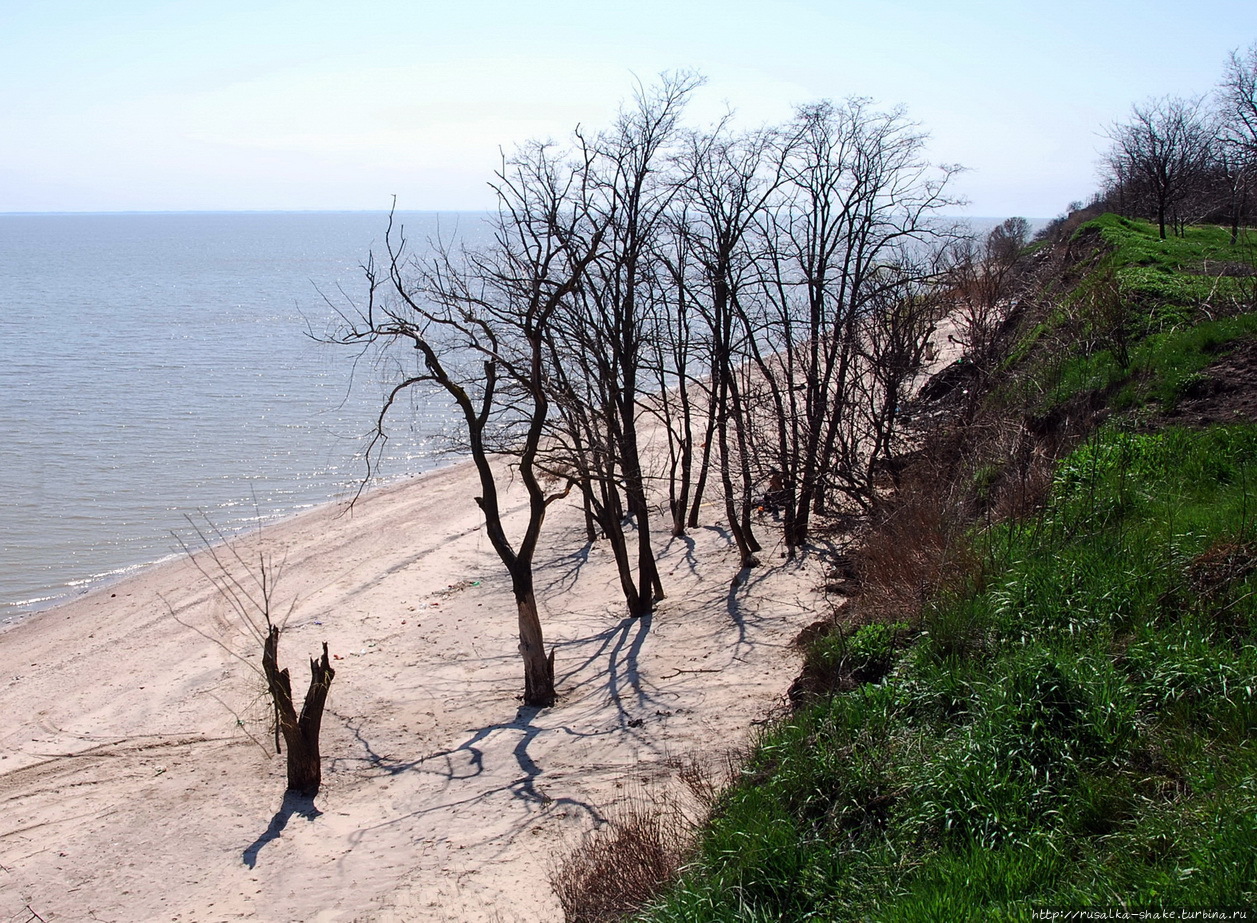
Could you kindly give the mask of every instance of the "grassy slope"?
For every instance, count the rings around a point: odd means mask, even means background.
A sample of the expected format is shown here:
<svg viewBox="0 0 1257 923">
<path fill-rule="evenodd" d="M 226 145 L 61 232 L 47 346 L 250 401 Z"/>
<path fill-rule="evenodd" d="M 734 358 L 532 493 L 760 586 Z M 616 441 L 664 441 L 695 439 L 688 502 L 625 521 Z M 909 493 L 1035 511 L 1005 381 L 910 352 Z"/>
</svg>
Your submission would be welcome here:
<svg viewBox="0 0 1257 923">
<path fill-rule="evenodd" d="M 1257 295 L 1257 278 L 1251 274 L 1257 240 L 1246 240 L 1233 247 L 1225 230 L 1211 227 L 1188 228 L 1185 237 L 1161 241 L 1148 223 L 1107 215 L 1080 227 L 1072 244 L 1083 250 L 1074 279 L 1045 319 L 1011 350 L 1010 367 L 1038 351 L 1036 374 L 1016 379 L 1021 389 L 1011 399 L 1041 412 L 1084 391 L 1101 395 L 1109 408 L 1124 411 L 1154 402 L 1162 407 L 1172 405 L 1198 383 L 1201 371 L 1232 341 L 1257 333 L 1257 315 L 1241 309 Z"/>
<path fill-rule="evenodd" d="M 901 625 L 878 624 L 830 635 L 808 654 L 813 670 L 845 670 L 857 679 L 765 732 L 739 782 L 724 795 L 681 884 L 656 903 L 646 918 L 654 921 L 758 920 L 1028 920 L 1031 907 L 1084 905 L 1251 906 L 1257 898 L 1257 553 L 1257 425 L 1160 430 L 1149 422 L 1184 395 L 1226 345 L 1257 330 L 1257 315 L 1215 317 L 1246 294 L 1243 276 L 1216 276 L 1250 260 L 1218 231 L 1190 229 L 1187 239 L 1158 242 L 1149 226 L 1107 216 L 1079 230 L 1088 254 L 1058 305 L 1013 352 L 1018 371 L 992 400 L 1018 403 L 1032 418 L 1081 397 L 1119 411 L 1056 464 L 1047 499 L 1032 516 L 965 527 L 960 568 Z M 1005 463 L 992 457 L 979 471 Z"/>
</svg>

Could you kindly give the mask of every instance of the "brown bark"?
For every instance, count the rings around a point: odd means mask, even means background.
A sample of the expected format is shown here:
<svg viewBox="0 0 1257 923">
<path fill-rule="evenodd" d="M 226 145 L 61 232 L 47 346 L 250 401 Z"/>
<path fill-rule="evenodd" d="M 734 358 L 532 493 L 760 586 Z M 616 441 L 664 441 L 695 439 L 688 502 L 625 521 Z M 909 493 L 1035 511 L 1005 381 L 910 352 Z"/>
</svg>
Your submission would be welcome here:
<svg viewBox="0 0 1257 923">
<path fill-rule="evenodd" d="M 295 711 L 289 670 L 278 668 L 277 655 L 280 628 L 272 624 L 264 645 L 263 666 L 275 711 L 278 739 L 281 734 L 287 750 L 287 773 L 288 789 L 309 796 L 317 794 L 321 784 L 321 764 L 319 742 L 322 716 L 331 682 L 336 672 L 330 665 L 326 641 L 320 659 L 310 659 L 311 679 L 300 714 Z"/>
<path fill-rule="evenodd" d="M 533 707 L 552 707 L 557 699 L 554 684 L 554 651 L 547 656 L 544 649 L 544 641 L 536 601 L 531 591 L 517 597 L 519 624 L 519 648 L 524 665 L 525 679 L 524 704 Z"/>
<path fill-rule="evenodd" d="M 710 468 L 711 449 L 714 437 L 716 416 L 715 401 L 709 399 L 708 418 L 706 426 L 698 477 L 694 490 L 693 500 L 690 506 L 688 521 L 688 528 L 693 529 L 698 528 L 700 511 Z"/>
<path fill-rule="evenodd" d="M 743 528 L 743 521 L 737 509 L 732 468 L 729 433 L 729 410 L 727 402 L 731 381 L 728 371 L 723 370 L 717 386 L 716 401 L 720 407 L 717 418 L 717 433 L 719 441 L 719 471 L 723 490 L 726 515 L 731 534 L 739 551 L 739 571 L 759 564 L 752 548 L 753 537 L 748 537 Z"/>
</svg>

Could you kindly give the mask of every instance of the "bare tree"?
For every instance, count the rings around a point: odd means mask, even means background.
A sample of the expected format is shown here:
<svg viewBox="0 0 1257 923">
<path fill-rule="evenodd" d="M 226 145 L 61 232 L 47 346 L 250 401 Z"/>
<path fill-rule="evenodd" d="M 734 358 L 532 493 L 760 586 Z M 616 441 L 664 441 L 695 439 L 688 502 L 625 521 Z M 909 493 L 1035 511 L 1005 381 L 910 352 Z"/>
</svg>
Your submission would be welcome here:
<svg viewBox="0 0 1257 923">
<path fill-rule="evenodd" d="M 999 336 L 1013 306 L 1013 290 L 1022 250 L 1027 243 L 1029 226 L 1025 218 L 1008 218 L 979 241 L 967 235 L 957 240 L 950 255 L 947 277 L 959 306 L 959 338 L 967 359 L 980 374 L 988 374 L 999 353 Z"/>
<path fill-rule="evenodd" d="M 771 435 L 754 449 L 780 479 L 785 541 L 792 551 L 806 541 L 811 513 L 823 507 L 831 487 L 866 506 L 871 500 L 857 471 L 864 448 L 843 437 L 851 433 L 848 418 L 859 369 L 858 332 L 864 313 L 895 303 L 886 286 L 902 287 L 912 279 L 903 258 L 914 247 L 924 247 L 937 233 L 930 219 L 952 200 L 945 194 L 951 168 L 934 168 L 921 158 L 924 138 L 900 111 L 878 112 L 865 99 L 851 99 L 840 106 L 826 102 L 802 108 L 779 146 L 782 180 L 779 194 L 761 213 L 760 298 L 753 304 L 742 302 L 741 318 L 751 356 L 766 389 L 765 405 L 771 415 Z"/>
<path fill-rule="evenodd" d="M 905 255 L 897 264 L 880 268 L 878 284 L 872 286 L 854 331 L 857 373 L 850 377 L 846 414 L 839 420 L 840 431 L 837 472 L 842 481 L 843 492 L 867 509 L 878 504 L 877 474 L 902 447 L 902 410 L 925 359 L 926 347 L 946 306 L 944 291 L 938 283 L 942 273 Z"/>
<path fill-rule="evenodd" d="M 628 608 L 633 615 L 648 613 L 665 594 L 653 552 L 647 468 L 638 424 L 651 363 L 651 336 L 658 331 L 654 321 L 666 311 L 668 281 L 654 258 L 672 199 L 680 189 L 667 172 L 669 147 L 677 136 L 684 103 L 701 79 L 689 74 L 665 75 L 654 89 L 641 88 L 610 130 L 599 134 L 590 146 L 595 153 L 585 177 L 598 225 L 606 234 L 599 256 L 586 264 L 583 282 L 567 310 L 554 317 L 551 345 L 555 358 L 568 357 L 571 367 L 561 360 L 554 365 L 568 427 L 593 455 L 581 472 L 597 490 L 602 529 L 610 538 Z M 633 522 L 635 552 L 630 549 L 625 531 L 626 518 Z"/>
<path fill-rule="evenodd" d="M 493 247 L 415 260 L 390 222 L 385 270 L 368 267 L 372 298 L 339 339 L 398 349 L 411 362 L 378 416 L 375 448 L 384 437 L 388 411 L 408 388 L 427 385 L 445 393 L 459 410 L 466 448 L 479 469 L 488 534 L 512 578 L 518 608 L 528 704 L 553 702 L 553 666 L 545 656 L 532 579 L 533 556 L 547 506 L 578 485 L 584 504 L 588 537 L 607 536 L 630 613 L 647 614 L 665 594 L 652 543 L 652 464 L 641 419 L 653 414 L 667 437 L 667 476 L 673 535 L 694 526 L 710 469 L 718 469 L 727 519 L 744 568 L 756 562 L 752 511 L 764 485 L 783 514 L 787 546 L 793 550 L 806 540 L 811 514 L 824 508 L 828 492 L 871 504 L 871 466 L 894 445 L 902 392 L 918 365 L 927 329 L 935 212 L 946 205 L 951 168 L 935 168 L 921 158 L 924 138 L 900 111 L 878 112 L 865 99 L 803 107 L 786 128 L 736 136 L 723 123 L 707 134 L 685 134 L 679 119 L 700 78 L 679 73 L 639 91 L 610 128 L 589 140 L 577 130 L 572 154 L 561 158 L 547 144 L 532 144 L 504 164 L 495 186 L 499 202 Z M 504 534 L 493 456 L 509 457 L 528 493 L 530 519 L 517 543 Z M 546 488 L 546 476 L 566 486 Z"/>
<path fill-rule="evenodd" d="M 687 292 L 708 333 L 704 357 L 708 375 L 708 400 L 703 459 L 691 514 L 695 516 L 704 491 L 710 451 L 718 449 L 717 463 L 727 519 L 743 568 L 754 565 L 760 547 L 750 521 L 757 487 L 749 429 L 754 423 L 749 402 L 756 385 L 749 376 L 748 331 L 740 321 L 742 301 L 755 298 L 755 260 L 759 242 L 756 232 L 761 212 L 781 181 L 780 161 L 771 156 L 776 133 L 767 131 L 734 136 L 721 126 L 711 133 L 690 135 L 682 160 L 686 180 L 684 220 L 679 229 L 687 244 L 696 277 Z"/>
<path fill-rule="evenodd" d="M 335 672 L 329 661 L 327 642 L 322 643 L 322 657 L 310 660 L 310 680 L 300 713 L 295 708 L 289 671 L 278 666 L 278 645 L 281 632 L 279 626 L 271 625 L 264 645 L 263 665 L 270 695 L 275 708 L 276 722 L 287 749 L 287 780 L 289 789 L 311 797 L 317 793 L 321 785 L 321 762 L 319 742 L 322 717 L 327 697 Z"/>
<path fill-rule="evenodd" d="M 1119 186 L 1129 190 L 1126 195 L 1141 192 L 1147 195 L 1151 212 L 1158 224 L 1161 240 L 1166 237 L 1166 221 L 1178 218 L 1176 210 L 1208 168 L 1214 153 L 1216 132 L 1200 98 L 1188 99 L 1169 96 L 1133 106 L 1129 120 L 1109 127 L 1108 135 L 1113 144 L 1108 156 L 1108 170 Z"/>
<path fill-rule="evenodd" d="M 575 291 L 599 249 L 604 231 L 589 221 L 586 181 L 589 151 L 578 149 L 568 162 L 547 144 L 533 143 L 505 161 L 494 186 L 498 201 L 493 245 L 475 250 L 437 246 L 434 255 L 420 259 L 411 254 L 403 232 L 388 224 L 387 265 L 382 276 L 369 264 L 370 299 L 365 309 L 350 318 L 339 340 L 351 344 L 369 343 L 416 359 L 392 390 L 378 418 L 373 447 L 386 439 L 386 417 L 402 393 L 415 386 L 438 389 L 454 403 L 482 493 L 475 499 L 483 512 L 489 540 L 509 573 L 516 605 L 526 706 L 548 707 L 555 702 L 553 651 L 547 657 L 535 590 L 533 563 L 547 509 L 573 486 L 547 488 L 546 439 L 552 419 L 548 339 L 548 325 Z M 527 522 L 518 538 L 508 537 L 503 518 L 497 467 L 509 461 L 527 493 Z"/>
<path fill-rule="evenodd" d="M 1216 96 L 1219 119 L 1219 141 L 1218 160 L 1229 192 L 1232 244 L 1236 241 L 1240 224 L 1247 218 L 1248 206 L 1257 178 L 1257 42 L 1242 54 L 1237 51 L 1231 54 Z"/>
<path fill-rule="evenodd" d="M 653 257 L 659 264 L 660 293 L 652 302 L 649 373 L 653 377 L 652 392 L 645 399 L 646 410 L 656 416 L 667 435 L 667 489 L 673 536 L 685 535 L 688 517 L 697 510 L 698 500 L 691 504 L 696 488 L 695 479 L 703 479 L 709 455 L 696 455 L 697 432 L 700 410 L 695 402 L 706 394 L 705 381 L 694 374 L 704 332 L 701 317 L 694 310 L 692 293 L 694 253 L 691 241 L 686 233 L 687 218 L 683 201 L 667 223 Z"/>
</svg>

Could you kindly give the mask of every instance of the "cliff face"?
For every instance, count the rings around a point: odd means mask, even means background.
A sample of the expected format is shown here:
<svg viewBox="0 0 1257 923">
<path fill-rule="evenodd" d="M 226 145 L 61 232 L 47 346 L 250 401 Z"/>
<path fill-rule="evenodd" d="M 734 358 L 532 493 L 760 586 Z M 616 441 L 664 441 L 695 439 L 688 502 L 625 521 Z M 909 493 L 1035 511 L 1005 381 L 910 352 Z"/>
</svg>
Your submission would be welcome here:
<svg viewBox="0 0 1257 923">
<path fill-rule="evenodd" d="M 1165 242 L 1146 224 L 1104 215 L 1028 260 L 990 361 L 965 361 L 936 376 L 913 409 L 922 443 L 866 527 L 859 547 L 833 576 L 852 597 L 827 625 L 808 629 L 805 675 L 796 684 L 796 711 L 766 734 L 738 784 L 724 795 L 687 880 L 650 919 L 986 919 L 1024 916 L 1031 908 L 1091 905 L 1245 907 L 1257 898 L 1257 748 L 1257 462 L 1257 290 L 1253 242 L 1230 243 L 1225 229 L 1195 228 Z"/>
</svg>

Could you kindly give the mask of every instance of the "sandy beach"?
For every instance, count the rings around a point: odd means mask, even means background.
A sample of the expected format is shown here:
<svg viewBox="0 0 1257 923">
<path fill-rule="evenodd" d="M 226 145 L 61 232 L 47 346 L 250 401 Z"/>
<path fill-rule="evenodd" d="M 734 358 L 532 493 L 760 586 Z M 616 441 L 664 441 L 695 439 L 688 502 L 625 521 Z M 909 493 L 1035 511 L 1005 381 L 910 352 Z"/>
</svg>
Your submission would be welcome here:
<svg viewBox="0 0 1257 923">
<path fill-rule="evenodd" d="M 521 709 L 522 678 L 510 584 L 484 533 L 471 466 L 462 464 L 366 495 L 351 511 L 335 504 L 268 527 L 260 540 L 283 566 L 276 597 L 289 618 L 279 654 L 303 692 L 307 661 L 327 640 L 336 671 L 323 726 L 324 787 L 312 805 L 284 795 L 284 760 L 268 748 L 263 682 L 233 651 L 257 663 L 261 650 L 241 635 L 207 579 L 186 559 L 170 562 L 17 624 L 0 635 L 0 920 L 125 921 L 546 921 L 563 919 L 548 876 L 586 831 L 631 800 L 667 790 L 681 760 L 742 747 L 783 696 L 795 672 L 794 636 L 825 612 L 816 560 L 788 563 L 771 547 L 745 586 L 731 588 L 736 560 L 714 507 L 693 535 L 659 542 L 668 598 L 649 619 L 625 619 L 610 551 L 586 544 L 577 503 L 552 509 L 539 559 L 538 590 L 548 643 L 555 646 L 560 703 L 549 710 Z M 518 514 L 523 493 L 508 493 L 508 506 Z"/>
</svg>

